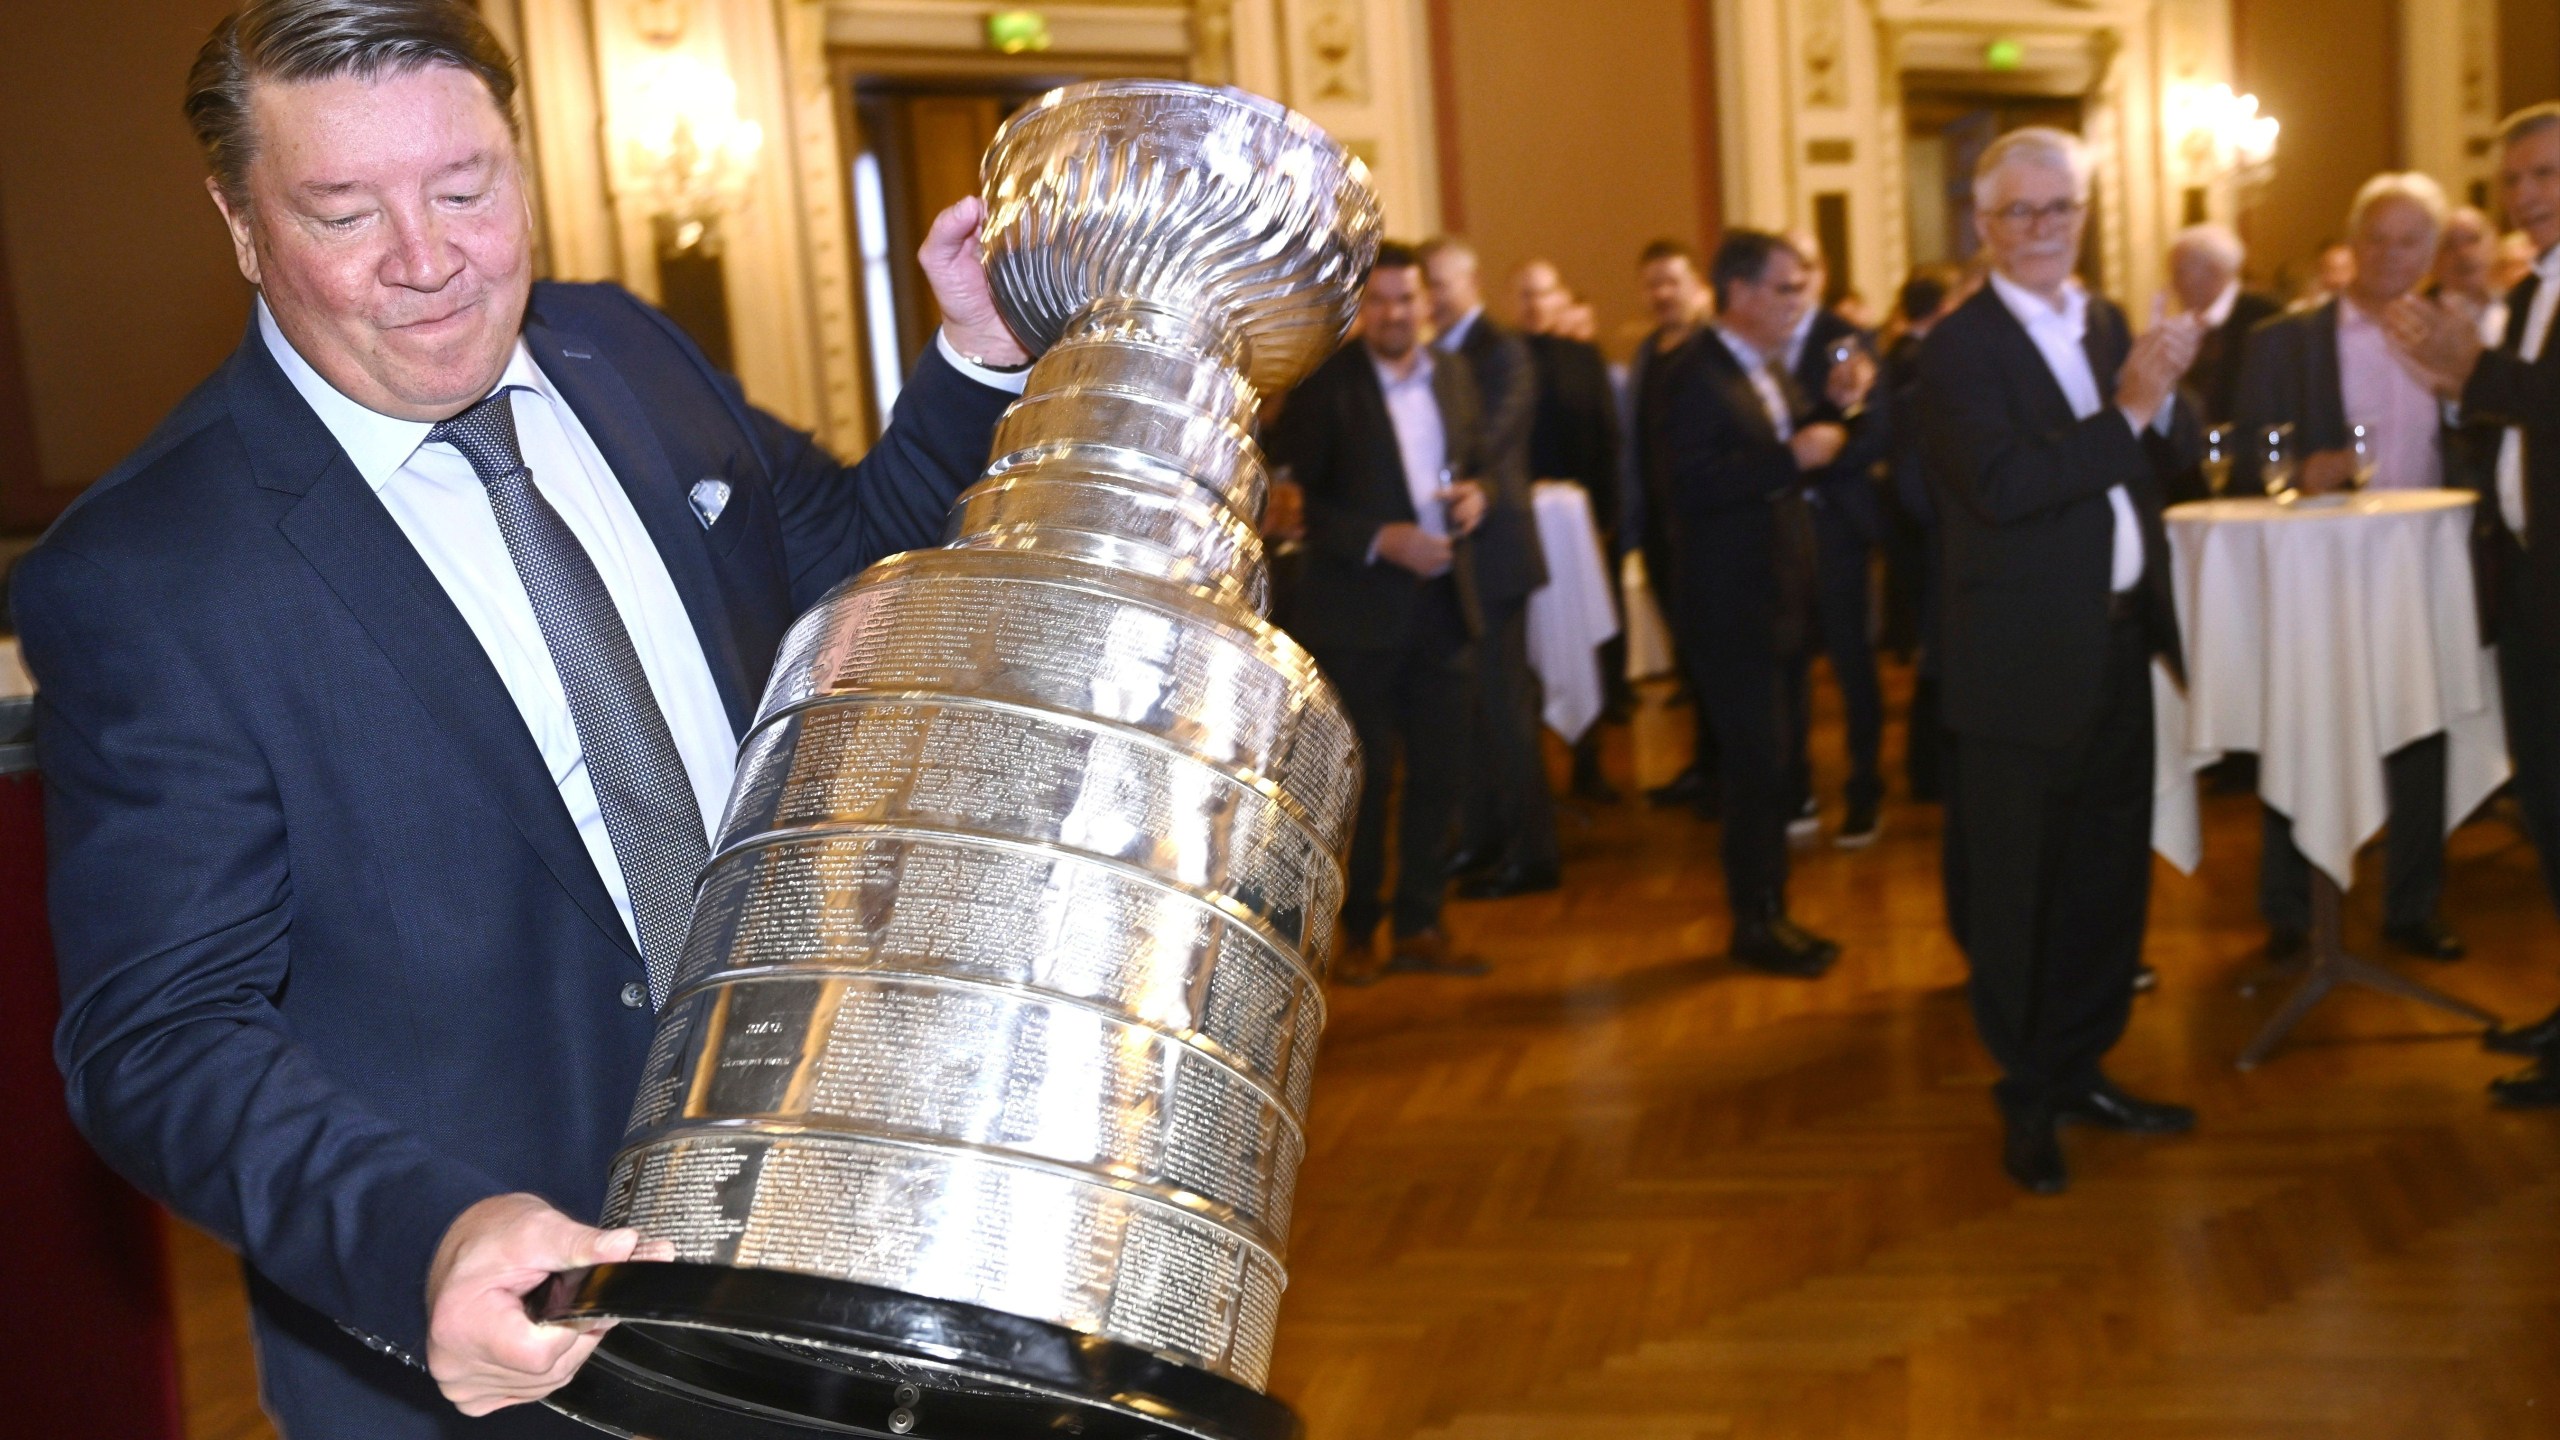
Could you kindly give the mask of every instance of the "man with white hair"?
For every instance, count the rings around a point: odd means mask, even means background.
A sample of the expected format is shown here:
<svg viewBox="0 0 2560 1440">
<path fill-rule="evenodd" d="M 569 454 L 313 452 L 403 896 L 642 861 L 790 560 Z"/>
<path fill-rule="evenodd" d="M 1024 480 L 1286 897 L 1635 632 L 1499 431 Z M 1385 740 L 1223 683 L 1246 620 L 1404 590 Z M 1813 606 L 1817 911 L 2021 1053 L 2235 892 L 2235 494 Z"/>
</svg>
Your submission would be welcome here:
<svg viewBox="0 0 2560 1440">
<path fill-rule="evenodd" d="M 2357 192 L 2346 226 L 2357 264 L 2345 290 L 2322 306 L 2275 320 L 2253 335 L 2242 375 L 2236 418 L 2246 434 L 2277 424 L 2291 424 L 2301 461 L 2299 483 L 2309 493 L 2332 491 L 2353 478 L 2350 425 L 2365 425 L 2376 464 L 2371 483 L 2378 488 L 2438 488 L 2458 472 L 2458 441 L 2426 379 L 2394 351 L 2383 321 L 2390 305 L 2417 290 L 2435 267 L 2447 206 L 2441 187 L 2422 173 L 2375 175 Z M 2421 738 L 2389 756 L 2385 766 L 2390 812 L 2383 934 L 2397 950 L 2441 962 L 2459 959 L 2465 947 L 2437 916 L 2444 880 L 2446 748 L 2442 733 Z M 2309 930 L 2309 873 L 2282 812 L 2265 808 L 2259 903 L 2270 930 L 2269 952 L 2280 957 L 2301 952 Z"/>
<path fill-rule="evenodd" d="M 2503 289 L 2494 283 L 2500 267 L 2500 238 L 2493 222 L 2482 210 L 2472 206 L 2460 206 L 2449 213 L 2443 226 L 2431 287 L 2433 297 L 2459 305 L 2477 315 L 2482 344 L 2494 346 L 2504 334 L 2507 316 Z"/>
<path fill-rule="evenodd" d="M 2247 337 L 2261 323 L 2284 312 L 2283 304 L 2273 297 L 2244 289 L 2241 279 L 2247 251 L 2236 233 L 2222 224 L 2201 224 L 2184 229 L 2173 241 L 2166 259 L 2171 290 L 2181 311 L 2201 317 L 2206 328 L 2196 360 L 2183 381 L 2200 408 L 2202 423 L 2217 424 L 2231 421 Z"/>
<path fill-rule="evenodd" d="M 1950 924 L 1968 956 L 1977 1028 L 2004 1075 L 1995 1090 L 2007 1128 L 2003 1166 L 2022 1188 L 2051 1195 L 2068 1184 L 2056 1127 L 2065 1120 L 2148 1134 L 2191 1129 L 2192 1110 L 2130 1097 L 2100 1067 L 2128 1021 L 2146 921 L 2153 764 L 2152 657 L 2182 669 L 2161 509 L 2178 380 L 2195 360 L 2202 319 L 2181 314 L 2135 340 L 2121 310 L 2074 279 L 2091 189 L 2090 159 L 2076 136 L 2036 126 L 2004 135 L 1985 150 L 1975 174 L 1975 217 L 1994 268 L 1985 288 L 1935 327 L 1920 356 L 1920 413 L 1945 558 L 1942 703 L 1953 759 L 1946 838 Z"/>
</svg>

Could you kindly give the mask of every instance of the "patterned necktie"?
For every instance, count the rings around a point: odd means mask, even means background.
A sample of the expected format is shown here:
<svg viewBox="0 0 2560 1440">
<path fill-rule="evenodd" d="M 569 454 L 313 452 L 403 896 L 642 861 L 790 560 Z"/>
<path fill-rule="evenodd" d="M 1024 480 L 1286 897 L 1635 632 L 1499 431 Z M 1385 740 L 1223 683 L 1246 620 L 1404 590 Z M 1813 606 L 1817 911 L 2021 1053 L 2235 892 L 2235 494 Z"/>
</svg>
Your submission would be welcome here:
<svg viewBox="0 0 2560 1440">
<path fill-rule="evenodd" d="M 427 441 L 449 443 L 471 463 L 486 493 L 565 693 L 584 760 L 634 914 L 653 1007 L 664 1007 L 692 916 L 694 883 L 709 854 L 701 814 L 688 774 L 621 616 L 590 557 L 535 484 L 521 456 L 508 387 L 428 431 Z"/>
</svg>

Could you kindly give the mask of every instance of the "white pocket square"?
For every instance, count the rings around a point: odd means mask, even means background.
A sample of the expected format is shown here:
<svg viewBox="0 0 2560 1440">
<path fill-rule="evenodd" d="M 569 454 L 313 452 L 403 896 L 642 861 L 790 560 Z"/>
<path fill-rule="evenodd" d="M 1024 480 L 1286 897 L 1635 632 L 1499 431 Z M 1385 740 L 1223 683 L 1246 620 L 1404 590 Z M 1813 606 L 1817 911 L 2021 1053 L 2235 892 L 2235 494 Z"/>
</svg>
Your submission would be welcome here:
<svg viewBox="0 0 2560 1440">
<path fill-rule="evenodd" d="M 732 487 L 725 481 L 714 478 L 706 478 L 696 481 L 690 492 L 690 504 L 706 531 L 714 525 L 731 497 Z"/>
</svg>

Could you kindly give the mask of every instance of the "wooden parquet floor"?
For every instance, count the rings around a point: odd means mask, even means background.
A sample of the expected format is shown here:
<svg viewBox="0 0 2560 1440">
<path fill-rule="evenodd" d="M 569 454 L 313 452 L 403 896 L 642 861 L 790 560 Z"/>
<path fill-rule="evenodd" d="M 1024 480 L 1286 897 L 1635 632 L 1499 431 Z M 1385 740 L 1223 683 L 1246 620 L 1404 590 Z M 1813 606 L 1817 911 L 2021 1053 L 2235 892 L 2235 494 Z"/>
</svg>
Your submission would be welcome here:
<svg viewBox="0 0 2560 1440">
<path fill-rule="evenodd" d="M 2149 956 L 2162 975 L 2111 1066 L 2128 1088 L 2198 1105 L 2198 1133 L 2165 1141 L 2074 1131 L 2070 1194 L 2027 1198 L 2000 1175 L 1988 1063 L 1972 1040 L 1957 956 L 1940 925 L 1935 811 L 1894 802 L 1883 841 L 1865 852 L 1801 849 L 1792 895 L 1797 916 L 1848 947 L 1834 973 L 1812 984 L 1739 973 L 1718 958 L 1726 929 L 1711 826 L 1640 805 L 1565 809 L 1568 885 L 1552 895 L 1450 908 L 1452 935 L 1498 966 L 1485 980 L 1402 979 L 1337 995 L 1315 1097 L 1273 1390 L 1300 1408 L 1312 1440 L 1689 1440 L 1693 1437 L 2017 1437 L 2022 1440 L 2560 1436 L 2560 1114 L 2492 1111 L 2481 1087 L 2514 1063 L 2483 1054 L 2455 1018 L 2362 992 L 2330 1001 L 2268 1066 L 2244 1075 L 2230 1063 L 2279 996 L 2235 990 L 2256 961 L 2254 800 L 2213 797 L 2202 874 L 2158 870 Z M 2516 1019 L 2560 1001 L 2560 931 L 2513 821 L 2493 810 L 2455 835 L 2447 911 L 2475 954 L 2422 977 Z M 178 1239 L 195 1440 L 256 1440 L 234 1283 L 218 1252 L 191 1232 Z M 1676 770 L 1685 718 L 1654 696 L 1610 752 L 1621 785 Z M 1837 723 L 1826 715 L 1815 740 L 1827 795 L 1837 796 Z M 2350 939 L 2377 946 L 2369 892 L 2350 895 Z"/>
</svg>

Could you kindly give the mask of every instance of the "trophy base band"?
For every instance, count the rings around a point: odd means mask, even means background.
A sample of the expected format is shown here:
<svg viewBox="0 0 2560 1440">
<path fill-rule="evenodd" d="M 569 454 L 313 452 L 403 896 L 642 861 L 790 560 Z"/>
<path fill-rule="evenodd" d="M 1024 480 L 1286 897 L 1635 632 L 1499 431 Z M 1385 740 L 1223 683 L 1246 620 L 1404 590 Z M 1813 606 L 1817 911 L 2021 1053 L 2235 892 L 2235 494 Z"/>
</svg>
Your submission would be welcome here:
<svg viewBox="0 0 2560 1440">
<path fill-rule="evenodd" d="M 801 1440 L 852 1435 L 905 1440 L 1013 1440 L 1054 1433 L 1089 1440 L 1302 1440 L 1302 1427 L 1287 1405 L 1239 1384 L 1116 1341 L 984 1308 L 799 1273 L 652 1261 L 565 1272 L 529 1297 L 528 1309 L 539 1322 L 608 1317 L 619 1321 L 571 1383 L 548 1399 L 550 1407 L 602 1431 L 649 1440 Z"/>
</svg>

